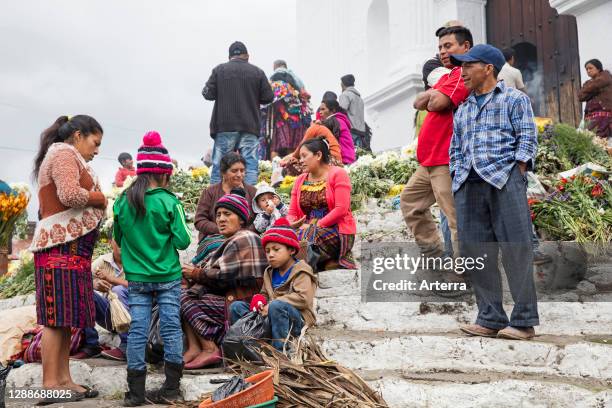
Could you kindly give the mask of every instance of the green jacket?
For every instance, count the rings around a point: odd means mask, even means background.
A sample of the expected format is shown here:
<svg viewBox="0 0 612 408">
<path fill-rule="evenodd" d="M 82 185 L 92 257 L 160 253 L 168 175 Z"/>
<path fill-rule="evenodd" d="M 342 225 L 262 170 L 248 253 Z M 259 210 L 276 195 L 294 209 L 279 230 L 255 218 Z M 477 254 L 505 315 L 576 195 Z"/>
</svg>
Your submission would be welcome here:
<svg viewBox="0 0 612 408">
<path fill-rule="evenodd" d="M 144 217 L 136 217 L 135 209 L 130 206 L 125 192 L 114 203 L 114 238 L 121 248 L 121 255 L 125 274 L 127 281 L 146 282 L 167 282 L 181 278 L 182 272 L 178 251 L 186 249 L 189 245 L 191 240 L 191 231 L 186 224 L 183 206 L 176 196 L 164 188 L 156 188 L 147 190 L 145 198 L 146 213 Z"/>
</svg>

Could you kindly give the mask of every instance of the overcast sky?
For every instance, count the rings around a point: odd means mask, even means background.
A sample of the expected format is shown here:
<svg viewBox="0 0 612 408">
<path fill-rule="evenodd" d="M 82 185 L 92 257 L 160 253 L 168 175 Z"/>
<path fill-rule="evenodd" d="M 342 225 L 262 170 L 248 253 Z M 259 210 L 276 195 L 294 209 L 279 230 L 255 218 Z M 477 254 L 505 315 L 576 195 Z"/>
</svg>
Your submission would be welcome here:
<svg viewBox="0 0 612 408">
<path fill-rule="evenodd" d="M 295 20 L 295 0 L 183 0 L 175 2 L 152 0 L 91 0 L 3 1 L 0 16 L 0 178 L 8 182 L 30 181 L 31 168 L 40 133 L 60 115 L 90 114 L 100 122 L 105 131 L 100 154 L 92 163 L 105 186 L 109 186 L 118 165 L 116 158 L 121 151 L 135 152 L 146 130 L 154 129 L 159 131 L 172 156 L 179 160 L 181 168 L 196 163 L 212 143 L 208 128 L 213 104 L 202 99 L 201 90 L 215 65 L 227 61 L 228 45 L 237 39 L 246 43 L 253 63 L 271 75 L 273 59 L 296 60 L 296 33 L 291 28 Z"/>
</svg>

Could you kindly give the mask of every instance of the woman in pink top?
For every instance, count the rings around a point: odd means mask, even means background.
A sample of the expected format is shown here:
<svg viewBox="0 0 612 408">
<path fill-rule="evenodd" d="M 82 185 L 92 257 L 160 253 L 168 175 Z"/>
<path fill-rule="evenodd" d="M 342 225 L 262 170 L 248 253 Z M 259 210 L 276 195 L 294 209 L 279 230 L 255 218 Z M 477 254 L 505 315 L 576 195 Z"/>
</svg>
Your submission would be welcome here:
<svg viewBox="0 0 612 408">
<path fill-rule="evenodd" d="M 351 203 L 351 181 L 346 171 L 342 168 L 330 165 L 330 154 L 327 142 L 324 138 L 314 138 L 304 142 L 300 148 L 300 163 L 305 171 L 296 180 L 292 190 L 290 207 L 288 217 L 294 228 L 298 229 L 298 236 L 302 248 L 298 257 L 315 264 L 310 266 L 316 271 L 332 268 L 339 266 L 348 269 L 356 268 L 351 252 L 354 242 L 356 231 L 356 224 L 350 209 Z M 308 246 L 312 249 L 307 253 Z"/>
<path fill-rule="evenodd" d="M 337 100 L 329 99 L 324 99 L 319 108 L 319 113 L 322 120 L 322 124 L 329 128 L 338 140 L 341 150 L 343 164 L 347 165 L 353 163 L 356 159 L 354 142 L 351 133 L 351 123 L 347 115 L 345 110 L 341 108 Z"/>
</svg>

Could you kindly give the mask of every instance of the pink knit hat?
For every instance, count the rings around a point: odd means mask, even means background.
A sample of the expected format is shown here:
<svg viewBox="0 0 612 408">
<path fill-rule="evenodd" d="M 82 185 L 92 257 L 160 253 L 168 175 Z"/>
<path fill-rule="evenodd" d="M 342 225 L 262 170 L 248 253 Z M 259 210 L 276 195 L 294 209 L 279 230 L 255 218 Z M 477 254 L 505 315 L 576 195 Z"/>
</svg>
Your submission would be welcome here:
<svg viewBox="0 0 612 408">
<path fill-rule="evenodd" d="M 149 173 L 162 174 L 167 174 L 171 175 L 173 171 L 173 165 L 167 150 L 162 143 L 160 134 L 155 131 L 148 131 L 143 138 L 143 144 L 138 150 L 136 159 L 137 161 L 137 174 Z"/>
</svg>

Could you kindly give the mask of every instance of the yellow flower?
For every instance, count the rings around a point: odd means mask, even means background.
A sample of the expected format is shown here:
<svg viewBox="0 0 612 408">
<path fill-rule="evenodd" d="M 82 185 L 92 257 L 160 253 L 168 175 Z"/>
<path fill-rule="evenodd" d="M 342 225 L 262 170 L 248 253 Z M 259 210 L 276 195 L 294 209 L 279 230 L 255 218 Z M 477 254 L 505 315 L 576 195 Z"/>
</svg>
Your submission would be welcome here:
<svg viewBox="0 0 612 408">
<path fill-rule="evenodd" d="M 194 168 L 191 170 L 191 174 L 192 178 L 196 179 L 201 178 L 205 176 L 209 175 L 209 171 L 208 167 L 204 166 L 202 167 Z"/>
<path fill-rule="evenodd" d="M 297 177 L 291 176 L 285 176 L 280 186 L 282 188 L 288 188 L 293 186 Z"/>
<path fill-rule="evenodd" d="M 388 193 L 389 198 L 390 197 L 394 197 L 400 194 L 403 190 L 405 186 L 406 185 L 396 185 L 392 186 Z"/>
<path fill-rule="evenodd" d="M 550 118 L 536 117 L 535 116 L 534 121 L 538 129 L 538 133 L 543 133 L 546 126 L 553 123 L 553 120 Z"/>
</svg>

